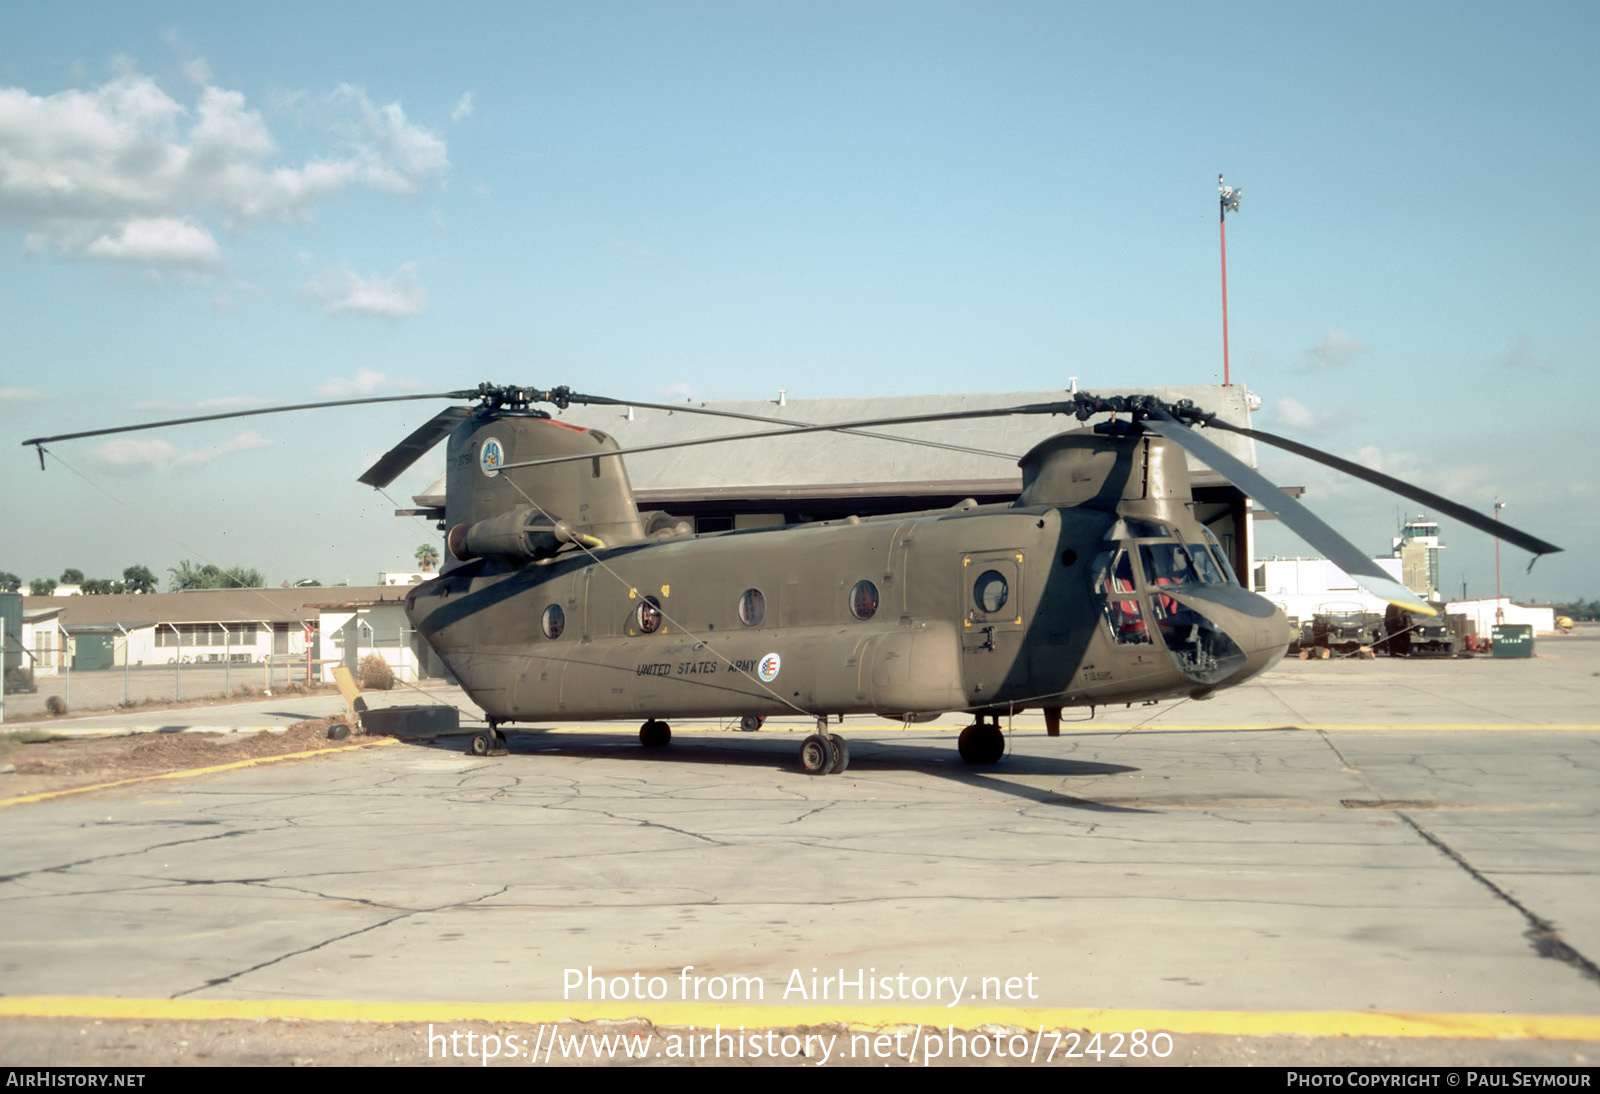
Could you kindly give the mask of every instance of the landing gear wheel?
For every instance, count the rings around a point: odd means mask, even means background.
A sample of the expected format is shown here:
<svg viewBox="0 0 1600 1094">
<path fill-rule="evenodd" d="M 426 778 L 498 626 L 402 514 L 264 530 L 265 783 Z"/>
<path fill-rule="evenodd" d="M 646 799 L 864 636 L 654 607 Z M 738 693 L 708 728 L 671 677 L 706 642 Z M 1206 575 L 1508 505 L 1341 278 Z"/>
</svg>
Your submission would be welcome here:
<svg viewBox="0 0 1600 1094">
<path fill-rule="evenodd" d="M 1005 754 L 1005 737 L 996 724 L 977 722 L 963 729 L 958 739 L 958 749 L 962 759 L 968 764 L 983 765 L 995 763 Z"/>
<path fill-rule="evenodd" d="M 765 720 L 765 716 L 747 715 L 740 718 L 740 727 L 743 732 L 755 732 L 761 729 Z"/>
<path fill-rule="evenodd" d="M 669 724 L 659 720 L 652 719 L 645 722 L 640 728 L 640 742 L 642 746 L 649 748 L 657 748 L 666 746 L 671 741 L 671 733 Z"/>
<path fill-rule="evenodd" d="M 480 757 L 495 757 L 508 755 L 504 736 L 492 722 L 490 727 L 473 735 L 468 746 L 468 754 Z"/>
<path fill-rule="evenodd" d="M 846 741 L 840 734 L 828 734 L 828 739 L 834 750 L 834 760 L 828 771 L 828 774 L 840 774 L 847 770 L 850 761 L 848 745 Z"/>
<path fill-rule="evenodd" d="M 836 754 L 833 744 L 828 735 L 818 733 L 807 737 L 801 744 L 799 757 L 802 768 L 807 774 L 819 775 L 828 774 L 836 762 Z"/>
</svg>

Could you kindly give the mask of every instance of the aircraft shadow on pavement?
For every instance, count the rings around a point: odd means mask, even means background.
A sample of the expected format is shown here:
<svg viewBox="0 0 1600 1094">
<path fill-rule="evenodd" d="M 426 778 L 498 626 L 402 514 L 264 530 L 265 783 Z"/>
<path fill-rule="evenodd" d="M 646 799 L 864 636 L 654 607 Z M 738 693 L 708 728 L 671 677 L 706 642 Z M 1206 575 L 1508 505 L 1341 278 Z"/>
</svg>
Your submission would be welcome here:
<svg viewBox="0 0 1600 1094">
<path fill-rule="evenodd" d="M 997 764 L 980 767 L 963 763 L 956 750 L 954 733 L 900 740 L 850 738 L 850 766 L 844 777 L 875 772 L 918 772 L 977 786 L 1037 803 L 1103 812 L 1148 813 L 1156 810 L 1102 804 L 1052 789 L 1011 781 L 1025 776 L 1066 778 L 1127 774 L 1140 770 L 1134 766 L 1030 755 L 1008 755 Z M 797 734 L 741 734 L 725 743 L 709 736 L 679 735 L 667 748 L 645 749 L 625 734 L 504 729 L 509 756 L 485 759 L 538 762 L 543 753 L 583 759 L 626 759 L 643 763 L 752 768 L 790 773 L 797 779 L 838 777 L 805 775 L 797 769 L 796 756 L 799 740 Z M 465 753 L 470 736 L 464 733 L 439 737 L 402 738 L 406 744 L 452 753 Z"/>
</svg>

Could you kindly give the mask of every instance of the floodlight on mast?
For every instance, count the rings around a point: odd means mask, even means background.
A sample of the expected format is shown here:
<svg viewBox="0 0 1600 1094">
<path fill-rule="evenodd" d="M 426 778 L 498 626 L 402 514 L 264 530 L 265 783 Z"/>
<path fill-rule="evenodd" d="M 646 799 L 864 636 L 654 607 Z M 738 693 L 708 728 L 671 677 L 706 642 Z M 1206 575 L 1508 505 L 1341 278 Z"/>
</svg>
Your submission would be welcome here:
<svg viewBox="0 0 1600 1094">
<path fill-rule="evenodd" d="M 1222 296 L 1224 369 L 1224 386 L 1230 386 L 1227 309 L 1226 252 L 1226 239 L 1225 232 L 1226 214 L 1231 211 L 1238 212 L 1243 189 L 1224 185 L 1224 176 L 1219 172 L 1218 181 L 1220 212 Z"/>
</svg>

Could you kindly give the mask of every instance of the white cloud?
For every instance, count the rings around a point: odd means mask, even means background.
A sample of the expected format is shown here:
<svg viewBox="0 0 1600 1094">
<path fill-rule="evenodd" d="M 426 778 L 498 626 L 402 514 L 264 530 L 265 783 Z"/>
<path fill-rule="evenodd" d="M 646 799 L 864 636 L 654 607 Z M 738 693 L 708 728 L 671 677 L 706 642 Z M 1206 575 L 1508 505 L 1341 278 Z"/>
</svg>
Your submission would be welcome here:
<svg viewBox="0 0 1600 1094">
<path fill-rule="evenodd" d="M 134 405 L 134 410 L 173 413 L 201 414 L 210 412 L 223 413 L 234 411 L 254 409 L 271 405 L 275 401 L 259 396 L 225 396 L 198 400 L 187 403 L 176 403 L 159 400 L 141 402 Z"/>
<path fill-rule="evenodd" d="M 378 188 L 400 193 L 414 193 L 428 176 L 442 172 L 449 166 L 445 143 L 427 131 L 408 122 L 398 102 L 376 108 L 361 89 L 344 84 L 333 93 L 332 101 L 350 105 L 358 116 L 356 122 L 340 124 L 339 130 L 356 153 L 352 162 L 359 170 L 362 181 Z"/>
<path fill-rule="evenodd" d="M 44 398 L 43 392 L 36 390 L 17 387 L 0 387 L 0 415 L 23 411 Z"/>
<path fill-rule="evenodd" d="M 470 91 L 463 94 L 457 102 L 450 116 L 452 123 L 458 123 L 471 115 L 473 111 L 472 95 Z"/>
<path fill-rule="evenodd" d="M 1493 361 L 1494 366 L 1500 370 L 1515 373 L 1537 372 L 1546 375 L 1554 375 L 1560 370 L 1549 360 L 1536 356 L 1527 337 L 1523 335 L 1509 351 L 1496 357 Z"/>
<path fill-rule="evenodd" d="M 243 93 L 211 85 L 203 60 L 185 65 L 191 79 L 207 78 L 191 107 L 180 103 L 148 77 L 129 70 L 97 87 L 36 96 L 21 88 L 0 88 L 0 219 L 25 226 L 31 249 L 147 262 L 194 264 L 205 236 L 214 262 L 218 246 L 202 219 L 210 215 L 232 230 L 263 221 L 302 219 L 319 200 L 354 185 L 411 194 L 449 167 L 444 141 L 408 120 L 398 102 L 377 107 L 362 90 L 344 84 L 318 103 L 307 119 L 314 139 L 320 133 L 329 147 L 298 161 L 283 155 L 262 113 L 249 107 Z M 165 234 L 168 245 L 140 248 L 127 240 L 155 230 Z"/>
<path fill-rule="evenodd" d="M 208 231 L 188 218 L 155 217 L 124 220 L 111 234 L 101 235 L 83 247 L 82 252 L 88 256 L 149 265 L 173 265 L 206 266 L 218 261 L 221 249 Z"/>
<path fill-rule="evenodd" d="M 91 450 L 88 460 L 98 470 L 114 475 L 129 476 L 152 473 L 168 475 L 202 467 L 233 453 L 270 448 L 275 443 L 256 431 L 243 431 L 227 442 L 184 452 L 163 439 L 126 437 L 108 441 Z"/>
<path fill-rule="evenodd" d="M 1286 396 L 1279 399 L 1273 404 L 1272 413 L 1275 422 L 1292 429 L 1307 430 L 1314 429 L 1317 423 L 1316 415 L 1307 407 L 1291 397 Z"/>
<path fill-rule="evenodd" d="M 1311 371 L 1325 371 L 1342 368 L 1367 351 L 1367 346 L 1360 340 L 1343 331 L 1329 331 L 1305 351 L 1307 366 Z"/>
<path fill-rule="evenodd" d="M 206 60 L 195 58 L 184 63 L 183 70 L 186 78 L 198 86 L 204 86 L 210 83 L 212 76 L 211 70 Z"/>
<path fill-rule="evenodd" d="M 392 275 L 364 278 L 349 270 L 325 273 L 311 280 L 307 286 L 308 290 L 322 301 L 325 310 L 331 314 L 346 312 L 394 318 L 418 314 L 426 307 L 427 294 L 417 278 L 414 263 L 403 263 Z"/>
<path fill-rule="evenodd" d="M 413 381 L 395 380 L 373 369 L 361 368 L 352 379 L 336 378 L 328 381 L 317 388 L 316 393 L 319 398 L 332 399 L 355 398 L 393 393 L 402 393 L 420 390 L 421 385 Z"/>
</svg>

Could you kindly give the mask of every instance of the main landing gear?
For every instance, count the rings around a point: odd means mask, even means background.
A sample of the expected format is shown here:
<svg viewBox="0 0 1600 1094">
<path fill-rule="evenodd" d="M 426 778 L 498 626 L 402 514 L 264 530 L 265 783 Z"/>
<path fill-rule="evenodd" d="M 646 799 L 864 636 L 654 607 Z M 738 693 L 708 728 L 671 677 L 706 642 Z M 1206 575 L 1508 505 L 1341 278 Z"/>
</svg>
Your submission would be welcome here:
<svg viewBox="0 0 1600 1094">
<path fill-rule="evenodd" d="M 498 724 L 491 719 L 487 729 L 474 734 L 469 743 L 468 754 L 479 757 L 495 757 L 508 755 L 505 736 L 498 729 Z"/>
<path fill-rule="evenodd" d="M 646 721 L 641 727 L 639 733 L 641 745 L 647 748 L 657 748 L 666 746 L 671 741 L 671 733 L 669 724 L 660 720 L 652 719 Z"/>
<path fill-rule="evenodd" d="M 981 715 L 978 720 L 961 731 L 958 740 L 958 748 L 961 758 L 967 763 L 973 765 L 993 764 L 1003 757 L 1005 750 L 1005 737 L 998 724 L 997 716 L 986 723 Z"/>
<path fill-rule="evenodd" d="M 802 769 L 810 775 L 839 774 L 848 769 L 849 759 L 848 744 L 842 736 L 826 732 L 827 722 L 826 717 L 818 717 L 818 733 L 807 737 L 800 746 L 799 757 Z"/>
</svg>

